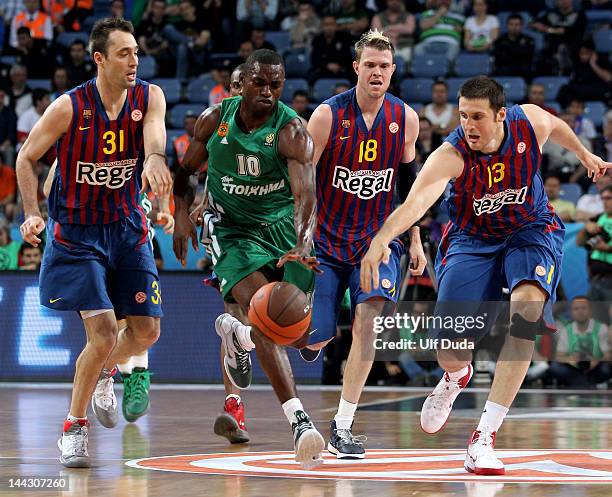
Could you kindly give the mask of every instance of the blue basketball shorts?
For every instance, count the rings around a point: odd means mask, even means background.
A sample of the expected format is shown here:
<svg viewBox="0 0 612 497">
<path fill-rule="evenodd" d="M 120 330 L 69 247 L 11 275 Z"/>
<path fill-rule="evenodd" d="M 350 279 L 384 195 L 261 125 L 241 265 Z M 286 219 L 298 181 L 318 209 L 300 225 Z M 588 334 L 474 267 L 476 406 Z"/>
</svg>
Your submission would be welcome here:
<svg viewBox="0 0 612 497">
<path fill-rule="evenodd" d="M 60 224 L 49 218 L 47 226 L 47 240 L 40 271 L 40 304 L 51 309 L 80 311 L 85 310 L 114 309 L 117 315 L 162 317 L 161 290 L 144 212 L 139 207 L 128 217 L 110 224 L 90 225 Z"/>
<path fill-rule="evenodd" d="M 550 221 L 537 221 L 520 228 L 503 240 L 488 240 L 468 235 L 452 224 L 445 232 L 438 251 L 435 267 L 438 284 L 438 295 L 435 315 L 442 316 L 447 315 L 480 316 L 486 324 L 473 333 L 464 335 L 478 340 L 486 334 L 497 318 L 500 306 L 493 303 L 503 301 L 502 288 L 513 289 L 522 282 L 535 282 L 547 293 L 548 299 L 544 313 L 544 319 L 547 326 L 554 330 L 554 320 L 552 316 L 552 307 L 560 277 L 563 244 L 565 229 L 560 219 L 556 216 Z M 441 335 L 437 329 L 437 336 L 445 338 L 458 338 L 451 329 Z"/>
<path fill-rule="evenodd" d="M 351 307 L 353 314 L 357 305 L 372 298 L 380 297 L 396 303 L 399 297 L 402 278 L 400 260 L 404 252 L 403 245 L 395 239 L 390 246 L 391 250 L 391 256 L 388 264 L 381 264 L 379 268 L 379 288 L 367 293 L 363 292 L 360 285 L 360 266 L 339 261 L 323 254 L 317 254 L 317 258 L 321 263 L 320 268 L 324 273 L 316 275 L 313 305 L 313 316 L 309 344 L 314 344 L 326 341 L 336 336 L 336 327 L 341 303 L 347 289 L 349 289 L 351 300 Z"/>
</svg>

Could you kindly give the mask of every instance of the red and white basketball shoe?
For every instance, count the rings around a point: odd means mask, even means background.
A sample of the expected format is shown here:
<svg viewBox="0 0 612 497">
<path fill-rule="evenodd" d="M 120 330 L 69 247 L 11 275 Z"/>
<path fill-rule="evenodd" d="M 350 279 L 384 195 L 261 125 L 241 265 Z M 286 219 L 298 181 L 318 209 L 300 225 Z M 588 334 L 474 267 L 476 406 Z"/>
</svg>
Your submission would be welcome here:
<svg viewBox="0 0 612 497">
<path fill-rule="evenodd" d="M 474 431 L 470 440 L 468 447 L 464 465 L 465 469 L 469 472 L 478 475 L 504 475 L 505 471 L 504 464 L 495 456 L 494 447 L 496 432 L 492 431 L 490 427 L 485 427 L 480 431 Z"/>
<path fill-rule="evenodd" d="M 244 404 L 234 397 L 230 397 L 225 400 L 224 412 L 218 415 L 214 423 L 214 433 L 220 436 L 227 438 L 232 444 L 239 443 L 245 443 L 249 442 L 250 438 L 245 425 Z"/>
</svg>

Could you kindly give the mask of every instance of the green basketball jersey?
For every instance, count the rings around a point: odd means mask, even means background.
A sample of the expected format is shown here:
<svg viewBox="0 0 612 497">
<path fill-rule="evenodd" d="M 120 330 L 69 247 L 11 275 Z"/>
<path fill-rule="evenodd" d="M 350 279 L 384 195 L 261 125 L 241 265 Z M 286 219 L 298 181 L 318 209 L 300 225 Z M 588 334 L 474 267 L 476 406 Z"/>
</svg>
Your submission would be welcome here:
<svg viewBox="0 0 612 497">
<path fill-rule="evenodd" d="M 279 101 L 271 117 L 259 128 L 249 133 L 244 132 L 238 125 L 235 119 L 240 107 L 241 97 L 225 98 L 221 105 L 221 115 L 217 129 L 208 141 L 207 148 L 209 156 L 208 165 L 208 184 L 210 208 L 217 212 L 220 225 L 243 225 L 248 226 L 270 224 L 293 212 L 293 197 L 291 192 L 286 161 L 279 156 L 277 148 L 279 130 L 297 116 L 296 112 Z"/>
</svg>

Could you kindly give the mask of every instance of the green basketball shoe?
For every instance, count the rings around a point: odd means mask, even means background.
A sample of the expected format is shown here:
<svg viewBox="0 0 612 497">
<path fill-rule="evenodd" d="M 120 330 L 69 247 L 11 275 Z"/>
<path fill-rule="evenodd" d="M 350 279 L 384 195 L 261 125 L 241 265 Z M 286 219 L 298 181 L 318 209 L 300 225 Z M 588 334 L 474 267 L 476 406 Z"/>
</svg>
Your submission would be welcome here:
<svg viewBox="0 0 612 497">
<path fill-rule="evenodd" d="M 140 417 L 148 412 L 150 405 L 150 399 L 149 394 L 151 373 L 147 369 L 136 367 L 131 374 L 122 374 L 124 389 L 122 407 L 122 411 L 125 418 L 128 422 L 134 422 Z"/>
</svg>

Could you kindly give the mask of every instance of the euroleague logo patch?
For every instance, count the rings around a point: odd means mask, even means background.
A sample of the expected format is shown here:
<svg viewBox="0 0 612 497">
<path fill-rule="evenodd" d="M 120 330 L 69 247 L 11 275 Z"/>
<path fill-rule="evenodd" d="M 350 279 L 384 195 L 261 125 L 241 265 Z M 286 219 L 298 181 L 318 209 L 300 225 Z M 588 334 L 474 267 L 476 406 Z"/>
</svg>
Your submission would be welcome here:
<svg viewBox="0 0 612 497">
<path fill-rule="evenodd" d="M 535 273 L 539 276 L 545 276 L 546 274 L 546 270 L 543 266 L 539 265 L 538 265 L 535 270 Z"/>
<path fill-rule="evenodd" d="M 390 123 L 388 128 L 391 133 L 393 134 L 397 133 L 399 129 L 399 125 L 395 122 L 391 122 L 393 123 Z"/>
<path fill-rule="evenodd" d="M 139 304 L 141 304 L 145 302 L 147 298 L 147 297 L 146 293 L 142 292 L 137 292 L 135 295 L 135 301 Z"/>
<path fill-rule="evenodd" d="M 521 154 L 526 151 L 526 144 L 522 141 L 518 143 L 517 147 L 517 151 L 520 155 Z"/>
<path fill-rule="evenodd" d="M 200 454 L 155 457 L 127 461 L 126 465 L 135 468 L 163 471 L 189 473 L 290 478 L 332 479 L 427 482 L 468 482 L 479 481 L 496 482 L 568 484 L 599 484 L 612 483 L 612 452 L 605 450 L 557 450 L 553 449 L 533 450 L 496 450 L 496 454 L 505 464 L 507 474 L 499 476 L 477 476 L 464 470 L 465 450 L 385 449 L 379 450 L 369 450 L 367 459 L 338 461 L 334 455 L 323 454 L 324 464 L 311 470 L 304 470 L 294 459 L 294 453 L 286 451 Z"/>
<path fill-rule="evenodd" d="M 141 111 L 137 109 L 136 109 L 132 111 L 131 116 L 132 120 L 137 122 L 141 120 L 143 116 Z"/>
</svg>

